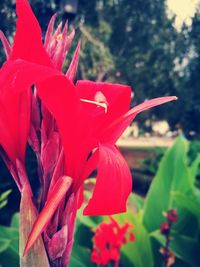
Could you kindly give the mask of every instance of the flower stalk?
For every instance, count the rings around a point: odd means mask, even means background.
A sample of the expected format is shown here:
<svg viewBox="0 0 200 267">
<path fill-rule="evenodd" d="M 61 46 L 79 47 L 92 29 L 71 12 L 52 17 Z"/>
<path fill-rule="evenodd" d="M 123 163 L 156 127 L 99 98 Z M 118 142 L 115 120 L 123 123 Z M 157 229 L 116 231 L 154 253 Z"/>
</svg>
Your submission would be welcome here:
<svg viewBox="0 0 200 267">
<path fill-rule="evenodd" d="M 171 252 L 170 248 L 170 244 L 173 238 L 171 236 L 171 231 L 173 224 L 177 222 L 178 220 L 177 212 L 175 209 L 171 209 L 166 213 L 164 213 L 165 218 L 166 216 L 167 222 L 163 222 L 160 227 L 160 231 L 161 233 L 165 238 L 165 246 L 160 248 L 160 252 L 162 255 L 163 263 L 163 267 L 169 267 L 173 265 L 175 261 L 175 255 Z"/>
</svg>

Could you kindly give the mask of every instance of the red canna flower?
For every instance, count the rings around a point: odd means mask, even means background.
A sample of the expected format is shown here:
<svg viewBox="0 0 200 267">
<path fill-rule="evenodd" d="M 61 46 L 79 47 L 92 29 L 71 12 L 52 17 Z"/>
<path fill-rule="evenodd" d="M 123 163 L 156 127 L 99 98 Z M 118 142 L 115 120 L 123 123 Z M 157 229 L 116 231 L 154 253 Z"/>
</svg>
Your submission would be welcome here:
<svg viewBox="0 0 200 267">
<path fill-rule="evenodd" d="M 92 215 L 106 215 L 126 211 L 126 200 L 132 189 L 131 180 L 131 175 L 127 164 L 115 144 L 120 136 L 139 112 L 149 108 L 175 99 L 175 97 L 167 97 L 154 99 L 146 102 L 128 111 L 131 95 L 131 87 L 106 83 L 98 83 L 87 81 L 77 81 L 76 87 L 63 77 L 59 77 L 57 81 L 58 88 L 56 96 L 54 93 L 55 87 L 53 79 L 49 79 L 38 88 L 39 95 L 45 105 L 53 114 L 57 122 L 60 132 L 65 154 L 69 155 L 66 159 L 66 171 L 69 176 L 73 178 L 73 189 L 76 192 L 82 183 L 95 168 L 98 168 L 97 182 L 94 191 L 93 196 L 83 214 Z M 99 96 L 104 100 L 99 101 Z"/>
<path fill-rule="evenodd" d="M 93 250 L 91 256 L 91 261 L 97 264 L 104 266 L 112 262 L 116 264 L 114 265 L 117 267 L 119 263 L 120 257 L 120 251 L 122 246 L 128 242 L 132 242 L 135 240 L 132 231 L 133 226 L 128 223 L 124 223 L 121 227 L 119 224 L 114 218 L 110 216 L 110 218 L 109 216 L 110 222 L 102 222 L 95 230 L 95 234 L 93 238 Z"/>
</svg>

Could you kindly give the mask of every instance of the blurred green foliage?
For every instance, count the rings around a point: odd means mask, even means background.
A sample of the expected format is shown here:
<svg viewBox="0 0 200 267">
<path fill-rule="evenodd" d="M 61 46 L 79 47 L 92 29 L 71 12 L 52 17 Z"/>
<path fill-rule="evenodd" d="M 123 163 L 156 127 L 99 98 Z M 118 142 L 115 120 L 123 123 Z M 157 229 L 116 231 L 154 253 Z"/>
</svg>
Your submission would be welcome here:
<svg viewBox="0 0 200 267">
<path fill-rule="evenodd" d="M 13 190 L 8 190 L 4 192 L 0 195 L 0 209 L 6 206 L 6 205 L 8 201 L 8 197 L 9 195 L 12 191 Z"/>
<path fill-rule="evenodd" d="M 0 226 L 0 264 L 4 267 L 18 267 L 19 265 L 19 214 L 17 213 L 13 216 L 10 227 Z"/>
</svg>

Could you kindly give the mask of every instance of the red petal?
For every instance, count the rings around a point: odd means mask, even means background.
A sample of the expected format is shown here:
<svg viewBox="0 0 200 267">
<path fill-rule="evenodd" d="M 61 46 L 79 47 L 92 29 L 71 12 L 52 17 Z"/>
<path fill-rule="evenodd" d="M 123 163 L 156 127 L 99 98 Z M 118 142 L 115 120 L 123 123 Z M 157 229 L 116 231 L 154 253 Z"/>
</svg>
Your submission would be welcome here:
<svg viewBox="0 0 200 267">
<path fill-rule="evenodd" d="M 37 87 L 39 96 L 43 102 L 44 104 L 48 109 L 54 116 L 58 123 L 65 124 L 66 120 L 71 118 L 79 103 L 79 99 L 76 95 L 74 86 L 65 76 L 59 75 L 57 76 L 51 77 L 43 82 L 38 84 Z M 65 115 L 65 118 L 62 116 Z"/>
<path fill-rule="evenodd" d="M 1 87 L 0 96 L 0 124 L 1 128 L 0 135 L 0 142 L 10 159 L 15 162 L 16 157 L 24 161 L 25 148 L 29 129 L 30 119 L 30 87 L 35 81 L 39 81 L 57 73 L 54 69 L 50 69 L 50 68 L 20 60 L 13 61 L 9 60 L 3 66 L 0 71 L 0 89 Z"/>
<path fill-rule="evenodd" d="M 108 215 L 112 214 L 126 211 L 126 201 L 132 189 L 132 178 L 130 173 L 129 168 L 125 160 L 122 156 L 118 149 L 113 145 L 108 144 L 104 145 L 100 144 L 99 147 L 99 155 L 98 174 L 96 184 L 94 190 L 93 195 L 84 211 L 84 215 Z"/>
<path fill-rule="evenodd" d="M 84 201 L 84 189 L 82 184 L 79 188 L 78 196 L 77 207 L 79 209 L 80 209 Z"/>
<path fill-rule="evenodd" d="M 98 150 L 95 150 L 92 155 L 91 155 L 87 161 L 86 160 L 82 163 L 84 163 L 84 167 L 81 169 L 82 171 L 79 175 L 79 179 L 77 183 L 73 185 L 75 186 L 74 187 L 75 191 L 77 191 L 79 187 L 83 184 L 84 180 L 89 177 L 90 174 L 97 168 L 99 152 Z"/>
<path fill-rule="evenodd" d="M 163 97 L 157 98 L 143 102 L 142 104 L 136 106 L 130 110 L 122 116 L 117 119 L 112 123 L 103 131 L 101 139 L 101 142 L 111 142 L 115 143 L 124 131 L 130 124 L 137 114 L 143 111 L 153 107 L 156 106 L 172 101 L 177 99 L 177 97 L 173 96 L 169 96 L 171 97 Z"/>
<path fill-rule="evenodd" d="M 72 179 L 68 176 L 64 176 L 59 179 L 51 193 L 48 198 L 46 203 L 44 207 L 37 218 L 35 222 L 29 235 L 27 243 L 24 251 L 24 255 L 26 254 L 40 235 L 45 228 L 48 223 L 58 207 L 60 203 L 66 194 L 70 187 L 72 183 Z"/>
<path fill-rule="evenodd" d="M 58 125 L 60 132 L 62 141 L 64 148 L 65 153 L 69 154 L 71 156 L 66 157 L 67 171 L 68 175 L 74 177 L 74 174 L 70 172 L 73 168 L 72 166 L 75 155 L 78 152 L 74 148 L 80 138 L 76 138 L 76 135 L 80 135 L 76 121 L 81 119 L 78 115 L 80 115 L 80 109 L 79 111 L 80 102 L 76 94 L 74 86 L 65 76 L 56 76 L 58 77 L 53 77 L 38 85 L 37 87 L 39 96 L 46 107 L 50 111 L 54 117 Z"/>
<path fill-rule="evenodd" d="M 12 53 L 10 58 L 13 60 L 19 58 L 35 62 L 41 64 L 54 67 L 50 59 L 44 49 L 42 42 L 42 33 L 40 27 L 36 18 L 33 13 L 31 8 L 27 0 L 16 0 L 16 9 L 18 17 L 17 21 L 16 30 L 16 34 L 14 38 L 14 44 L 12 49 Z"/>
</svg>

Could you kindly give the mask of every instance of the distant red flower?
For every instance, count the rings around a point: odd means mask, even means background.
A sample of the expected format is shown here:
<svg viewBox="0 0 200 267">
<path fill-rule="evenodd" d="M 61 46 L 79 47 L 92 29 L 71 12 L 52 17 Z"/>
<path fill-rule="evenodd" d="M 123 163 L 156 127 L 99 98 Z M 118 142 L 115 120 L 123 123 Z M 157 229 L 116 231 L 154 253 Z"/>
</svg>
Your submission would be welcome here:
<svg viewBox="0 0 200 267">
<path fill-rule="evenodd" d="M 97 264 L 104 266 L 110 263 L 110 262 L 114 262 L 116 267 L 117 267 L 120 259 L 120 251 L 122 246 L 128 242 L 133 242 L 135 239 L 134 234 L 130 231 L 132 231 L 133 226 L 128 223 L 124 223 L 124 224 L 120 226 L 118 222 L 112 217 L 110 215 L 110 222 L 102 222 L 95 230 L 95 234 L 93 238 L 94 243 L 93 250 L 91 256 L 91 261 Z"/>
</svg>

